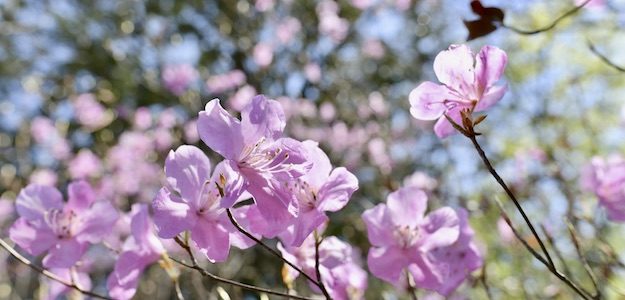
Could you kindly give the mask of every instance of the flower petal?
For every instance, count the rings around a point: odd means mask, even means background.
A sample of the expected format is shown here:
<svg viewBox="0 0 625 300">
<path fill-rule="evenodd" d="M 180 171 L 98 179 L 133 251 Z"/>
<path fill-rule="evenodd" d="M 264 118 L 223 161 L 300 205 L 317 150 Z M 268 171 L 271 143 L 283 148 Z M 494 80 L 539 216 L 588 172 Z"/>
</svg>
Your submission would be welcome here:
<svg viewBox="0 0 625 300">
<path fill-rule="evenodd" d="M 442 116 L 446 109 L 447 109 L 443 101 L 456 97 L 451 96 L 448 88 L 446 86 L 437 84 L 432 82 L 427 81 L 422 83 L 410 92 L 409 96 L 409 100 L 411 107 L 410 112 L 413 117 L 420 120 L 434 120 Z"/>
<path fill-rule="evenodd" d="M 413 228 L 417 226 L 423 218 L 423 216 L 427 208 L 427 195 L 420 189 L 416 187 L 403 187 L 388 195 L 387 200 L 387 205 L 393 221 L 396 226 L 407 226 Z"/>
<path fill-rule="evenodd" d="M 188 203 L 197 207 L 201 191 L 205 183 L 210 177 L 211 168 L 209 159 L 200 149 L 194 146 L 186 145 L 182 145 L 174 151 L 170 151 L 165 162 L 165 171 L 168 182 L 173 189 L 179 192 L 183 199 L 187 201 Z"/>
<path fill-rule="evenodd" d="M 384 246 L 393 245 L 395 242 L 392 233 L 394 226 L 392 219 L 388 214 L 388 210 L 385 204 L 379 204 L 373 208 L 366 210 L 362 215 L 363 221 L 365 222 L 367 229 L 368 239 L 373 246 Z"/>
<path fill-rule="evenodd" d="M 502 99 L 505 94 L 507 90 L 507 84 L 499 86 L 493 86 L 487 89 L 485 93 L 482 97 L 478 102 L 475 108 L 475 111 L 483 111 L 489 108 L 495 104 Z"/>
<path fill-rule="evenodd" d="M 423 241 L 420 248 L 425 252 L 440 247 L 448 246 L 457 241 L 460 234 L 460 230 L 459 225 L 460 221 L 457 213 L 451 207 L 442 207 L 428 214 L 422 223 L 423 235 L 422 237 Z"/>
<path fill-rule="evenodd" d="M 113 272 L 109 276 L 107 282 L 107 288 L 109 292 L 109 295 L 116 299 L 123 300 L 131 299 L 134 295 L 140 279 L 141 274 L 146 266 L 157 260 L 159 256 L 143 256 L 133 251 L 126 251 L 119 256 Z"/>
<path fill-rule="evenodd" d="M 503 73 L 507 62 L 507 54 L 502 50 L 493 46 L 488 45 L 483 47 L 476 56 L 476 65 L 475 67 L 476 81 L 482 92 L 486 90 L 495 84 L 499 80 Z"/>
<path fill-rule="evenodd" d="M 433 68 L 436 75 L 440 82 L 452 88 L 466 97 L 470 99 L 476 99 L 475 88 L 474 58 L 470 48 L 466 45 L 451 45 L 448 50 L 442 51 L 436 56 L 433 64 Z"/>
<path fill-rule="evenodd" d="M 73 266 L 82 256 L 86 252 L 88 244 L 79 242 L 75 239 L 66 239 L 62 240 L 59 240 L 59 242 L 49 249 L 48 255 L 45 256 L 43 260 L 43 265 L 47 268 L 69 268 Z"/>
<path fill-rule="evenodd" d="M 321 148 L 318 147 L 318 143 L 311 140 L 307 140 L 302 142 L 303 147 L 307 150 L 308 156 L 308 160 L 312 162 L 312 166 L 309 172 L 303 175 L 301 179 L 305 181 L 310 185 L 315 188 L 319 189 L 326 181 L 332 169 L 331 163 L 328 157 Z"/>
<path fill-rule="evenodd" d="M 18 218 L 9 230 L 9 235 L 12 240 L 31 255 L 37 256 L 50 248 L 57 242 L 57 238 L 53 231 L 47 226 L 45 224 L 43 220 L 28 221 L 24 218 Z"/>
<path fill-rule="evenodd" d="M 194 212 L 190 211 L 190 206 L 177 196 L 172 194 L 167 188 L 161 188 L 155 198 L 153 202 L 154 217 L 153 218 L 158 234 L 162 238 L 172 238 L 181 232 L 186 230 L 190 230 L 195 224 L 197 216 Z"/>
<path fill-rule="evenodd" d="M 435 134 L 442 139 L 452 135 L 456 133 L 457 131 L 449 121 L 443 116 L 437 121 L 434 127 Z M 453 119 L 456 123 L 461 125 L 462 121 L 460 113 L 461 108 L 457 107 L 447 111 L 447 115 Z"/>
<path fill-rule="evenodd" d="M 165 252 L 163 246 L 154 233 L 153 224 L 150 219 L 147 205 L 137 203 L 132 206 L 131 231 L 132 235 L 136 242 L 138 244 L 144 249 L 151 253 L 158 254 Z"/>
<path fill-rule="evenodd" d="M 265 98 L 265 95 L 256 95 L 251 101 L 241 112 L 241 128 L 244 140 L 246 145 L 251 145 L 255 144 L 262 138 L 267 138 L 273 140 L 280 138 L 285 127 L 286 123 L 286 118 L 282 107 L 280 103 L 274 100 Z"/>
<path fill-rule="evenodd" d="M 222 185 L 221 178 L 225 179 L 225 186 L 221 186 L 224 194 L 220 201 L 220 206 L 224 208 L 230 208 L 237 202 L 246 190 L 248 183 L 238 170 L 238 167 L 231 161 L 225 160 L 216 165 L 211 178 L 211 185 L 217 183 Z"/>
<path fill-rule="evenodd" d="M 197 124 L 199 136 L 205 144 L 214 151 L 226 158 L 236 160 L 243 149 L 244 145 L 240 121 L 230 115 L 220 104 L 219 99 L 215 99 L 206 103 L 205 110 L 200 112 Z"/>
<path fill-rule="evenodd" d="M 208 220 L 204 218 L 199 218 L 195 226 L 191 231 L 191 238 L 196 244 L 199 250 L 212 262 L 220 262 L 225 261 L 228 257 L 230 247 L 229 232 L 223 225 L 217 222 Z"/>
<path fill-rule="evenodd" d="M 316 210 L 312 210 L 305 213 L 301 213 L 295 221 L 294 226 L 292 239 L 291 246 L 300 247 L 305 239 L 316 229 L 330 219 L 324 214 Z"/>
<path fill-rule="evenodd" d="M 71 210 L 78 214 L 88 209 L 95 200 L 96 199 L 96 195 L 90 184 L 83 180 L 78 181 L 74 181 L 68 185 L 68 202 L 65 207 L 65 210 Z"/>
<path fill-rule="evenodd" d="M 56 188 L 37 184 L 29 184 L 27 187 L 21 190 L 16 200 L 16 210 L 20 216 L 29 220 L 34 220 L 43 219 L 43 216 L 47 210 L 53 209 L 57 209 L 61 210 L 63 207 L 63 198 L 60 192 Z"/>
<path fill-rule="evenodd" d="M 118 218 L 118 212 L 108 201 L 97 201 L 87 210 L 81 215 L 79 215 L 79 224 L 77 228 L 76 239 L 81 242 L 99 243 L 99 242 L 112 231 L 114 225 Z"/>
<path fill-rule="evenodd" d="M 334 212 L 343 208 L 347 203 L 352 195 L 358 188 L 358 178 L 342 166 L 338 168 L 334 169 L 325 183 L 320 189 L 318 195 L 319 202 L 318 209 L 322 211 L 330 211 Z"/>
<path fill-rule="evenodd" d="M 384 248 L 380 248 L 374 247 L 369 250 L 367 261 L 370 272 L 377 277 L 390 283 L 397 284 L 401 276 L 402 271 L 409 263 L 408 259 L 399 249 L 394 247 Z"/>
</svg>

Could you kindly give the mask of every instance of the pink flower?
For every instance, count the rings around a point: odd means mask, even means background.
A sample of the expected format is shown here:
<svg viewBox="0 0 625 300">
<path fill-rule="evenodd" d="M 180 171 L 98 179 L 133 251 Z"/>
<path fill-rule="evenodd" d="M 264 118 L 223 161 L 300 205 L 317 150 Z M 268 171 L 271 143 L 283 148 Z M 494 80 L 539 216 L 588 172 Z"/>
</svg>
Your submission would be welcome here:
<svg viewBox="0 0 625 300">
<path fill-rule="evenodd" d="M 308 152 L 308 156 L 313 165 L 312 169 L 306 174 L 294 180 L 284 183 L 284 187 L 287 193 L 294 194 L 298 202 L 299 209 L 299 213 L 293 224 L 293 229 L 292 240 L 285 243 L 294 246 L 300 246 L 305 239 L 317 228 L 328 220 L 325 211 L 335 212 L 343 208 L 347 203 L 353 192 L 358 189 L 358 180 L 353 174 L 343 167 L 333 169 L 329 159 L 325 153 L 319 148 L 316 142 L 308 140 L 302 143 Z"/>
<path fill-rule="evenodd" d="M 161 77 L 165 88 L 175 95 L 179 96 L 183 94 L 187 89 L 190 85 L 194 81 L 199 77 L 198 73 L 194 67 L 188 64 L 181 64 L 179 65 L 168 65 L 164 67 Z"/>
<path fill-rule="evenodd" d="M 387 204 L 380 204 L 373 208 L 366 210 L 363 214 L 363 219 L 367 227 L 369 241 L 373 247 L 369 250 L 368 259 L 369 270 L 377 277 L 386 281 L 399 285 L 403 270 L 408 269 L 416 281 L 425 286 L 431 286 L 440 282 L 437 271 L 428 261 L 427 257 L 435 249 L 452 245 L 459 239 L 461 228 L 461 221 L 457 214 L 452 208 L 446 207 L 440 208 L 425 215 L 427 204 L 427 195 L 422 191 L 413 187 L 404 187 L 388 195 Z"/>
<path fill-rule="evenodd" d="M 187 145 L 182 145 L 175 151 L 170 151 L 165 163 L 165 171 L 167 178 L 168 186 L 162 188 L 156 196 L 153 203 L 154 213 L 154 220 L 160 238 L 173 238 L 181 232 L 189 230 L 191 234 L 191 238 L 203 254 L 212 262 L 221 262 L 227 259 L 231 243 L 235 240 L 244 240 L 235 236 L 240 234 L 232 225 L 223 207 L 219 204 L 222 200 L 217 185 L 218 184 L 225 190 L 230 189 L 230 184 L 241 184 L 242 178 L 231 167 L 228 161 L 224 161 L 216 166 L 212 176 L 211 171 L 210 161 L 199 148 Z M 248 247 L 248 243 L 235 243 L 235 246 L 243 248 Z M 222 177 L 225 181 L 225 187 L 222 181 Z M 242 210 L 237 208 L 235 212 Z"/>
<path fill-rule="evenodd" d="M 282 136 L 286 122 L 284 112 L 278 101 L 266 99 L 263 95 L 257 95 L 243 110 L 241 114 L 241 121 L 232 117 L 229 113 L 222 108 L 218 99 L 208 102 L 204 111 L 200 112 L 198 122 L 198 130 L 201 138 L 206 145 L 227 159 L 224 165 L 228 165 L 244 179 L 233 186 L 230 190 L 226 189 L 225 197 L 221 201 L 221 207 L 231 207 L 244 190 L 248 191 L 254 198 L 260 212 L 276 234 L 284 230 L 284 226 L 298 213 L 298 203 L 292 194 L 287 194 L 278 188 L 283 182 L 302 176 L 310 170 L 311 164 L 307 158 L 307 152 L 301 142 Z"/>
<path fill-rule="evenodd" d="M 493 46 L 484 46 L 475 58 L 467 45 L 451 45 L 449 49 L 438 54 L 434 61 L 434 71 L 442 85 L 427 81 L 412 90 L 409 97 L 411 107 L 410 111 L 413 117 L 420 120 L 438 120 L 434 127 L 435 132 L 439 138 L 447 137 L 456 131 L 443 115 L 447 113 L 457 124 L 462 124 L 460 111 L 474 106 L 475 111 L 483 111 L 489 108 L 500 100 L 507 90 L 507 85 L 495 85 L 502 75 L 507 61 L 507 54 L 500 49 Z"/>
<path fill-rule="evenodd" d="M 77 155 L 69 162 L 68 170 L 72 179 L 82 179 L 90 177 L 97 177 L 101 173 L 102 169 L 102 164 L 99 158 L 95 155 L 88 149 L 81 149 Z"/>
<path fill-rule="evenodd" d="M 606 210 L 608 219 L 615 222 L 625 222 L 625 160 L 619 155 L 613 155 L 606 159 L 599 157 L 594 157 L 589 165 L 584 170 L 582 174 L 581 183 L 585 190 L 593 192 L 599 199 L 599 205 L 603 206 Z"/>
<path fill-rule="evenodd" d="M 466 278 L 473 271 L 479 269 L 482 265 L 482 258 L 477 247 L 472 240 L 474 233 L 468 223 L 468 213 L 464 210 L 459 210 L 458 215 L 460 222 L 460 234 L 457 240 L 451 245 L 433 249 L 426 254 L 427 264 L 437 280 L 427 276 L 417 276 L 424 273 L 414 265 L 409 266 L 409 270 L 413 276 L 417 287 L 433 290 L 444 296 L 449 296 Z"/>
<path fill-rule="evenodd" d="M 224 74 L 216 75 L 209 77 L 206 83 L 207 88 L 210 93 L 221 93 L 239 86 L 246 82 L 246 77 L 245 73 L 240 70 L 233 70 Z"/>
<path fill-rule="evenodd" d="M 321 279 L 332 298 L 336 300 L 364 299 L 364 292 L 367 287 L 367 273 L 360 267 L 360 263 L 358 258 L 359 254 L 348 244 L 333 236 L 323 238 L 323 240 L 319 246 L 319 256 Z M 313 278 L 317 279 L 315 267 L 315 243 L 314 236 L 310 235 L 302 244 L 300 247 L 285 247 L 279 242 L 278 247 L 284 258 L 292 262 L 307 274 Z M 295 280 L 300 274 L 292 268 L 287 267 L 285 277 L 286 280 L 291 281 Z M 314 291 L 320 293 L 319 289 L 315 285 L 309 284 Z"/>
<path fill-rule="evenodd" d="M 123 251 L 119 256 L 115 265 L 114 271 L 109 275 L 107 282 L 107 287 L 111 296 L 116 299 L 122 300 L 131 299 L 135 293 L 139 282 L 140 276 L 144 269 L 151 264 L 159 260 L 165 250 L 158 237 L 154 234 L 153 225 L 149 217 L 147 205 L 142 204 L 134 204 L 131 213 L 132 217 L 130 226 L 132 235 L 126 241 L 123 246 Z"/>
<path fill-rule="evenodd" d="M 97 101 L 95 95 L 88 93 L 84 94 L 81 94 L 77 96 L 73 103 L 77 121 L 82 125 L 92 130 L 96 130 L 106 126 L 113 120 L 113 113 L 109 111 Z"/>
<path fill-rule="evenodd" d="M 90 243 L 98 243 L 110 232 L 118 216 L 117 212 L 111 204 L 105 201 L 96 201 L 94 192 L 89 184 L 84 181 L 75 181 L 68 186 L 69 201 L 63 205 L 62 195 L 56 188 L 34 184 L 30 184 L 20 192 L 16 200 L 16 208 L 20 217 L 10 229 L 10 238 L 29 253 L 35 256 L 47 251 L 49 252 L 43 260 L 44 266 L 50 268 L 68 268 L 74 265 L 82 256 Z"/>
</svg>

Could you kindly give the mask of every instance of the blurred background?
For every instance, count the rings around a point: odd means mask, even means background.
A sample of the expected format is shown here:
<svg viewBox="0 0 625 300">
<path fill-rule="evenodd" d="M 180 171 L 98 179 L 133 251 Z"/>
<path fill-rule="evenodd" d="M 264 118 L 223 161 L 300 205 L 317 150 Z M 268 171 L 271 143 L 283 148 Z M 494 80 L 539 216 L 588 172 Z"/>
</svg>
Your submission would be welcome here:
<svg viewBox="0 0 625 300">
<path fill-rule="evenodd" d="M 357 175 L 361 186 L 345 209 L 332 215 L 327 231 L 360 248 L 364 260 L 369 247 L 360 213 L 385 200 L 387 194 L 403 185 L 415 185 L 429 191 L 429 209 L 446 206 L 467 208 L 485 264 L 486 281 L 495 299 L 570 299 L 575 297 L 528 254 L 503 225 L 495 201 L 500 199 L 517 225 L 521 220 L 493 178 L 485 171 L 469 140 L 459 135 L 441 141 L 432 132 L 432 122 L 415 121 L 409 114 L 408 93 L 423 80 L 437 81 L 431 67 L 434 56 L 454 43 L 464 43 L 468 34 L 462 20 L 476 20 L 468 0 L 405 0 L 297 1 L 293 0 L 183 1 L 36 1 L 0 0 L 0 236 L 8 241 L 8 228 L 16 217 L 13 201 L 21 188 L 32 182 L 64 188 L 71 179 L 84 178 L 96 185 L 100 196 L 110 199 L 124 212 L 135 202 L 149 203 L 163 182 L 162 164 L 168 151 L 184 143 L 206 148 L 198 138 L 194 120 L 209 100 L 218 97 L 229 111 L 236 113 L 256 94 L 262 93 L 281 102 L 288 116 L 287 131 L 293 138 L 317 140 L 336 166 L 345 166 Z M 549 231 L 578 283 L 592 287 L 567 234 L 565 217 L 575 225 L 588 258 L 608 299 L 625 299 L 625 272 L 620 257 L 625 256 L 625 227 L 608 221 L 595 196 L 580 189 L 579 176 L 591 157 L 625 153 L 625 74 L 606 64 L 589 49 L 589 41 L 616 64 L 625 66 L 625 0 L 595 1 L 547 32 L 524 36 L 503 28 L 468 43 L 476 53 L 483 44 L 495 45 L 508 53 L 509 63 L 504 76 L 510 90 L 480 126 L 483 147 L 506 181 L 511 185 L 532 219 Z M 220 276 L 262 286 L 282 287 L 280 263 L 257 247 L 246 251 L 234 250 L 226 263 L 205 266 Z M 506 14 L 504 24 L 528 30 L 544 27 L 577 4 L 572 0 L 544 1 L 499 1 L 483 1 L 483 5 L 500 7 Z M 44 299 L 49 282 L 0 251 L 0 299 Z M 198 274 L 183 269 L 180 285 L 190 299 L 257 299 L 257 295 L 201 278 Z M 119 247 L 120 237 L 128 234 L 128 225 L 122 220 L 107 245 L 91 249 L 85 260 L 96 291 L 104 292 L 106 278 L 115 259 L 109 249 Z M 165 271 L 155 264 L 143 276 L 135 299 L 173 299 L 173 287 Z M 406 295 L 370 275 L 366 299 L 403 299 Z M 451 297 L 481 299 L 486 297 L 479 270 Z M 310 293 L 302 279 L 296 283 L 303 295 Z"/>
</svg>

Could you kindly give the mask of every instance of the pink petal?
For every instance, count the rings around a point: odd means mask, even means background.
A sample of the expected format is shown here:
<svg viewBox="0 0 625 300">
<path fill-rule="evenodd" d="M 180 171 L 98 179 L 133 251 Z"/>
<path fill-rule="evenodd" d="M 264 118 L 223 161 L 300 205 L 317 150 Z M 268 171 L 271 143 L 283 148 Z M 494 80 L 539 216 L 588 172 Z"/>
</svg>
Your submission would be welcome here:
<svg viewBox="0 0 625 300">
<path fill-rule="evenodd" d="M 478 102 L 476 106 L 475 111 L 483 111 L 489 108 L 495 104 L 502 99 L 505 94 L 507 90 L 507 84 L 505 85 L 497 86 L 493 86 L 486 90 L 485 94 L 482 97 Z"/>
<path fill-rule="evenodd" d="M 226 158 L 236 160 L 244 147 L 240 121 L 232 117 L 220 104 L 219 99 L 215 99 L 206 103 L 205 110 L 200 112 L 197 125 L 200 137 L 205 144 L 214 151 Z"/>
<path fill-rule="evenodd" d="M 284 112 L 279 102 L 270 99 L 266 99 L 264 95 L 257 95 L 252 99 L 251 103 L 246 106 L 241 113 L 241 128 L 244 139 L 246 145 L 254 145 L 262 138 L 267 138 L 273 140 L 280 138 L 284 129 L 286 124 L 286 120 Z"/>
<path fill-rule="evenodd" d="M 448 50 L 442 51 L 436 56 L 433 64 L 433 68 L 436 75 L 440 82 L 452 88 L 466 97 L 476 97 L 474 83 L 475 79 L 474 68 L 474 58 L 470 48 L 466 45 L 451 45 Z"/>
<path fill-rule="evenodd" d="M 420 248 L 426 252 L 435 248 L 448 246 L 457 241 L 460 234 L 459 222 L 460 221 L 456 212 L 451 207 L 442 207 L 428 214 L 422 223 L 423 235 L 423 242 Z"/>
<path fill-rule="evenodd" d="M 225 261 L 228 257 L 230 247 L 229 232 L 223 225 L 213 221 L 209 221 L 204 218 L 198 218 L 196 225 L 191 231 L 191 238 L 196 244 L 199 250 L 212 262 L 220 262 Z"/>
<path fill-rule="evenodd" d="M 181 232 L 186 230 L 190 230 L 195 224 L 197 217 L 196 213 L 191 211 L 189 205 L 177 196 L 172 194 L 167 188 L 161 188 L 155 198 L 153 202 L 154 217 L 153 218 L 158 234 L 162 238 L 172 238 Z"/>
<path fill-rule="evenodd" d="M 90 207 L 91 204 L 95 201 L 96 197 L 95 191 L 94 191 L 89 183 L 83 180 L 75 181 L 69 184 L 68 189 L 68 202 L 65 207 L 65 210 L 71 210 L 77 213 L 81 213 Z"/>
<path fill-rule="evenodd" d="M 113 227 L 117 220 L 119 215 L 116 209 L 108 201 L 97 201 L 90 208 L 81 215 L 79 215 L 80 220 L 80 224 L 77 230 L 76 239 L 81 242 L 99 243 L 99 242 L 112 231 Z"/>
<path fill-rule="evenodd" d="M 396 226 L 393 222 L 392 217 L 388 215 L 388 210 L 385 204 L 379 204 L 373 208 L 366 210 L 362 215 L 363 221 L 365 222 L 367 229 L 368 239 L 373 246 L 384 246 L 393 245 L 395 241 L 391 230 Z"/>
<path fill-rule="evenodd" d="M 209 159 L 200 149 L 194 146 L 186 145 L 182 145 L 174 151 L 170 151 L 165 162 L 165 171 L 168 182 L 173 189 L 179 192 L 183 199 L 197 208 L 201 191 L 205 183 L 210 177 L 211 168 Z"/>
<path fill-rule="evenodd" d="M 476 62 L 475 71 L 477 83 L 481 90 L 483 91 L 491 87 L 499 80 L 503 73 L 507 62 L 507 56 L 504 51 L 496 47 L 487 45 L 482 48 L 476 57 Z"/>
<path fill-rule="evenodd" d="M 239 199 L 246 190 L 248 183 L 238 170 L 238 167 L 231 161 L 225 160 L 216 165 L 211 178 L 211 184 L 219 183 L 221 185 L 221 178 L 225 178 L 225 186 L 222 186 L 223 192 L 224 194 L 220 201 L 221 208 L 231 208 Z"/>
<path fill-rule="evenodd" d="M 308 160 L 312 162 L 312 167 L 309 172 L 300 178 L 305 181 L 313 187 L 316 188 L 320 188 L 326 181 L 332 169 L 331 163 L 328 157 L 323 150 L 318 147 L 318 143 L 311 140 L 307 140 L 302 142 L 303 147 L 307 150 L 308 156 Z"/>
<path fill-rule="evenodd" d="M 343 167 L 340 167 L 333 170 L 326 182 L 320 189 L 318 194 L 319 204 L 318 209 L 322 211 L 337 211 L 343 208 L 347 203 L 352 195 L 358 188 L 358 179 L 353 174 Z"/>
<path fill-rule="evenodd" d="M 43 260 L 43 265 L 48 268 L 70 268 L 80 259 L 87 249 L 88 244 L 79 242 L 75 239 L 65 239 L 61 240 L 49 250 L 48 255 L 45 256 Z"/>
<path fill-rule="evenodd" d="M 435 134 L 442 139 L 457 133 L 457 131 L 449 121 L 443 116 L 437 121 L 434 127 Z M 460 113 L 461 108 L 457 107 L 447 111 L 447 115 L 451 117 L 457 124 L 462 125 L 462 119 Z"/>
<path fill-rule="evenodd" d="M 44 224 L 43 220 L 38 220 L 30 222 L 23 218 L 18 218 L 9 230 L 9 235 L 11 239 L 22 248 L 32 255 L 36 256 L 51 248 L 57 241 L 57 237 L 51 229 Z"/>
<path fill-rule="evenodd" d="M 387 206 L 392 218 L 394 224 L 398 226 L 408 226 L 412 228 L 416 227 L 420 223 L 427 208 L 427 195 L 423 191 L 416 187 L 404 187 L 388 195 L 387 200 Z"/>
<path fill-rule="evenodd" d="M 154 233 L 154 226 L 150 219 L 147 205 L 136 203 L 132 207 L 131 231 L 132 235 L 136 242 L 149 252 L 159 254 L 164 252 L 163 246 Z"/>
<path fill-rule="evenodd" d="M 447 109 L 443 101 L 458 97 L 452 96 L 449 92 L 449 90 L 446 86 L 437 84 L 432 82 L 427 81 L 422 83 L 410 92 L 409 96 L 409 100 L 411 107 L 410 112 L 413 117 L 420 120 L 434 120 L 442 116 L 446 109 Z"/>
<path fill-rule="evenodd" d="M 16 200 L 16 210 L 20 216 L 29 220 L 35 220 L 42 219 L 46 211 L 52 209 L 63 209 L 63 198 L 60 192 L 56 188 L 52 187 L 35 184 L 29 184 L 27 187 L 21 190 Z"/>
<path fill-rule="evenodd" d="M 374 247 L 369 250 L 367 261 L 369 270 L 372 274 L 381 279 L 394 284 L 398 283 L 403 269 L 407 267 L 409 262 L 406 256 L 398 249 L 393 247 L 387 248 L 378 248 Z"/>
<path fill-rule="evenodd" d="M 246 231 L 252 233 L 257 238 L 262 239 L 261 235 L 255 232 L 260 229 L 262 233 L 262 228 L 257 228 L 262 225 L 258 222 L 265 222 L 260 217 L 255 205 L 248 205 L 231 210 L 235 219 Z M 221 224 L 230 231 L 230 244 L 240 249 L 246 249 L 256 244 L 253 240 L 240 233 L 231 223 L 227 216 L 224 214 Z"/>
<path fill-rule="evenodd" d="M 109 276 L 107 282 L 107 288 L 111 297 L 121 300 L 127 300 L 132 298 L 136 292 L 137 287 L 142 273 L 146 266 L 157 260 L 159 256 L 146 257 L 132 251 L 126 251 L 119 256 L 113 272 Z"/>
<path fill-rule="evenodd" d="M 300 247 L 305 239 L 316 229 L 330 219 L 324 214 L 316 210 L 312 210 L 310 211 L 299 215 L 294 224 L 293 239 L 291 242 L 291 246 Z"/>
</svg>

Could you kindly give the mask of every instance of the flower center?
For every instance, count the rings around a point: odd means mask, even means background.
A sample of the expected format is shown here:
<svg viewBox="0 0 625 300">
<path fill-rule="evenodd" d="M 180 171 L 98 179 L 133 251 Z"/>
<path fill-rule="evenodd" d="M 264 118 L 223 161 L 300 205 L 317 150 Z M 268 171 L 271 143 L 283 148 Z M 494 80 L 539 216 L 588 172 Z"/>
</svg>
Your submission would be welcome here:
<svg viewBox="0 0 625 300">
<path fill-rule="evenodd" d="M 405 225 L 403 226 L 397 226 L 393 232 L 393 235 L 398 243 L 402 248 L 407 248 L 413 246 L 417 241 L 420 236 L 418 228 L 412 228 L 409 226 Z"/>
<path fill-rule="evenodd" d="M 219 205 L 219 201 L 218 201 L 221 197 L 217 188 L 210 180 L 206 180 L 202 188 L 198 201 L 198 206 L 196 209 L 196 213 L 199 215 L 218 215 Z"/>
<path fill-rule="evenodd" d="M 298 178 L 289 182 L 285 183 L 289 192 L 295 196 L 299 203 L 301 209 L 306 209 L 310 210 L 316 208 L 317 198 L 317 193 L 313 187 L 309 183 Z"/>
<path fill-rule="evenodd" d="M 46 212 L 44 216 L 45 221 L 59 239 L 69 238 L 73 236 L 73 229 L 72 225 L 75 225 L 75 219 L 76 215 L 73 211 L 65 212 L 61 210 L 57 209 L 53 209 Z"/>
<path fill-rule="evenodd" d="M 265 137 L 262 137 L 257 143 L 252 146 L 246 146 L 241 154 L 241 158 L 239 161 L 239 167 L 253 169 L 261 173 L 274 173 L 287 171 L 292 168 L 292 164 L 286 163 L 289 158 L 289 152 L 280 147 L 272 148 L 270 143 L 267 142 Z"/>
</svg>

